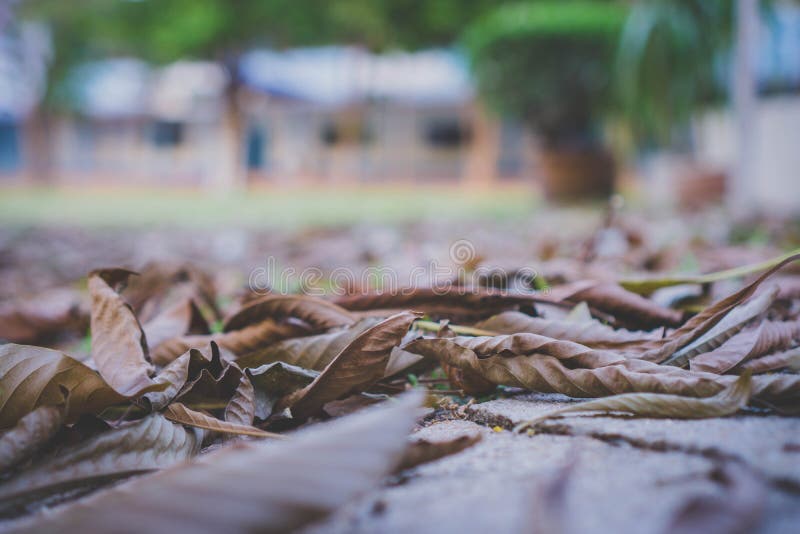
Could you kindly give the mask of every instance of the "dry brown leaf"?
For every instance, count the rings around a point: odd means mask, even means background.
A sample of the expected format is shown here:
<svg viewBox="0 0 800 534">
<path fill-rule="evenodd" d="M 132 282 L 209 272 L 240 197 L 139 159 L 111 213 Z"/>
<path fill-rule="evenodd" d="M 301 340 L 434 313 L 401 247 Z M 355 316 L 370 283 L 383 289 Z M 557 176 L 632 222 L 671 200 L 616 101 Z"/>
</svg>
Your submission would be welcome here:
<svg viewBox="0 0 800 534">
<path fill-rule="evenodd" d="M 39 406 L 54 405 L 61 403 L 64 397 L 62 388 L 67 390 L 69 398 L 69 407 L 66 416 L 68 421 L 73 421 L 82 413 L 96 413 L 113 404 L 125 401 L 126 397 L 117 392 L 106 383 L 99 375 L 82 363 L 58 351 L 38 347 L 10 344 L 0 345 L 0 429 L 12 426 L 21 418 Z"/>
<path fill-rule="evenodd" d="M 255 367 L 280 361 L 303 368 L 320 371 L 326 367 L 341 350 L 367 329 L 378 323 L 378 319 L 373 318 L 361 320 L 347 328 L 323 334 L 286 339 L 249 353 L 237 358 L 236 362 L 241 368 Z"/>
<path fill-rule="evenodd" d="M 17 465 L 34 454 L 46 444 L 60 429 L 64 421 L 64 407 L 48 406 L 40 406 L 22 418 L 15 426 L 0 437 L 0 474 Z"/>
<path fill-rule="evenodd" d="M 525 422 L 517 426 L 517 430 L 523 430 L 552 417 L 559 417 L 569 414 L 592 412 L 600 412 L 605 413 L 620 412 L 642 417 L 687 419 L 720 417 L 734 414 L 747 405 L 752 394 L 752 382 L 750 374 L 744 374 L 735 382 L 713 396 L 705 398 L 697 398 L 668 394 L 646 393 L 636 393 L 622 394 L 570 405 L 551 411 L 533 420 Z"/>
<path fill-rule="evenodd" d="M 341 351 L 312 383 L 300 390 L 283 398 L 279 403 L 280 408 L 291 407 L 292 416 L 299 419 L 304 419 L 320 411 L 324 404 L 362 391 L 383 377 L 392 349 L 399 344 L 418 315 L 410 312 L 403 312 L 387 319 L 370 328 L 361 334 Z"/>
<path fill-rule="evenodd" d="M 569 341 L 562 341 L 534 334 L 522 333 L 509 335 L 469 337 L 462 336 L 453 338 L 424 338 L 415 340 L 404 346 L 404 350 L 431 358 L 438 358 L 443 361 L 457 358 L 456 356 L 442 357 L 444 352 L 463 352 L 472 353 L 478 360 L 496 356 L 506 357 L 539 355 L 552 356 L 562 360 L 568 360 L 572 366 L 591 368 L 601 367 L 622 362 L 626 359 L 609 351 L 593 349 L 583 345 Z"/>
<path fill-rule="evenodd" d="M 239 330 L 267 319 L 276 322 L 289 318 L 299 319 L 311 326 L 315 330 L 325 330 L 335 327 L 352 325 L 355 321 L 354 317 L 346 310 L 332 303 L 322 299 L 304 295 L 267 295 L 250 302 L 236 312 L 225 321 L 223 328 L 224 332 Z"/>
<path fill-rule="evenodd" d="M 195 379 L 202 369 L 208 368 L 212 363 L 199 349 L 191 349 L 165 367 L 154 377 L 153 381 L 158 384 L 165 384 L 166 388 L 160 391 L 147 393 L 142 397 L 151 410 L 159 410 L 169 404 L 178 394 L 190 378 Z M 213 355 L 214 348 L 212 346 L 211 350 Z"/>
<path fill-rule="evenodd" d="M 207 273 L 189 264 L 177 264 L 166 262 L 155 262 L 147 265 L 141 270 L 140 275 L 131 279 L 124 292 L 125 297 L 143 323 L 151 321 L 164 310 L 176 303 L 191 299 L 204 311 L 209 311 L 213 320 L 220 318 L 216 305 L 216 290 L 212 277 Z"/>
<path fill-rule="evenodd" d="M 722 374 L 747 361 L 773 352 L 786 349 L 791 346 L 800 335 L 800 322 L 782 322 L 764 321 L 754 328 L 740 332 L 732 337 L 715 350 L 696 356 L 689 360 L 690 368 L 694 370 Z"/>
<path fill-rule="evenodd" d="M 549 297 L 556 300 L 576 303 L 585 302 L 592 308 L 611 314 L 617 319 L 618 323 L 630 326 L 634 328 L 654 328 L 662 326 L 674 327 L 680 324 L 682 320 L 682 312 L 660 306 L 654 302 L 635 293 L 626 290 L 617 284 L 591 281 L 582 281 L 567 285 L 554 287 L 550 290 Z"/>
<path fill-rule="evenodd" d="M 0 339 L 9 342 L 25 344 L 34 343 L 44 338 L 69 333 L 84 335 L 89 323 L 89 311 L 80 292 L 69 289 L 57 289 L 42 293 L 0 303 Z"/>
<path fill-rule="evenodd" d="M 175 402 L 166 407 L 163 413 L 168 420 L 181 424 L 221 433 L 266 438 L 285 438 L 282 435 L 264 431 L 249 425 L 241 424 L 220 420 L 199 411 L 193 410 L 178 402 Z"/>
<path fill-rule="evenodd" d="M 92 358 L 99 372 L 110 386 L 123 395 L 131 395 L 154 384 L 151 377 L 155 370 L 149 360 L 147 345 L 144 333 L 132 309 L 113 288 L 117 285 L 124 283 L 133 272 L 122 269 L 103 269 L 90 273 L 88 283 L 92 303 L 91 310 Z"/>
<path fill-rule="evenodd" d="M 193 298 L 186 298 L 161 312 L 154 318 L 142 325 L 151 352 L 162 343 L 173 338 L 188 335 L 206 335 L 210 334 L 209 326 Z"/>
<path fill-rule="evenodd" d="M 163 468 L 189 458 L 199 451 L 201 441 L 196 433 L 186 431 L 182 426 L 171 423 L 161 415 L 153 414 L 133 424 L 108 431 L 76 445 L 51 452 L 47 457 L 0 485 L 0 513 L 6 513 L 42 496 L 62 492 L 69 489 L 91 486 L 140 473 Z"/>
<path fill-rule="evenodd" d="M 466 433 L 456 437 L 443 440 L 413 439 L 408 446 L 396 471 L 401 471 L 448 456 L 458 453 L 468 448 L 481 441 L 483 435 L 478 431 Z"/>
<path fill-rule="evenodd" d="M 659 339 L 663 334 L 659 331 L 651 332 L 626 330 L 613 328 L 593 319 L 589 322 L 578 322 L 534 317 L 518 312 L 511 311 L 502 313 L 476 324 L 476 327 L 496 332 L 500 334 L 533 333 L 555 339 L 571 341 L 595 348 L 606 349 L 623 349 L 629 346 L 634 346 L 644 340 L 653 339 Z"/>
<path fill-rule="evenodd" d="M 718 392 L 737 377 L 694 372 L 671 366 L 664 366 L 641 360 L 629 360 L 592 369 L 570 368 L 554 356 L 535 354 L 528 356 L 513 356 L 497 355 L 481 358 L 473 351 L 454 344 L 449 350 L 433 351 L 430 356 L 439 358 L 441 362 L 478 374 L 493 384 L 524 388 L 533 391 L 548 393 L 560 393 L 573 397 L 584 398 L 603 397 L 616 394 L 641 392 L 664 393 L 693 397 L 710 397 Z M 754 396 L 774 402 L 790 403 L 800 401 L 800 375 L 770 375 L 753 378 Z M 412 343 L 433 341 L 445 342 L 450 340 L 421 340 Z M 421 344 L 423 348 L 432 346 Z"/>
<path fill-rule="evenodd" d="M 773 287 L 771 291 L 766 291 L 744 302 L 738 306 L 734 307 L 706 332 L 702 335 L 659 362 L 665 364 L 686 367 L 690 359 L 698 355 L 715 349 L 742 330 L 748 324 L 758 317 L 763 315 L 774 301 L 777 288 Z"/>
<path fill-rule="evenodd" d="M 244 425 L 252 425 L 255 417 L 255 391 L 252 382 L 248 376 L 245 374 L 241 377 L 239 385 L 224 411 L 224 420 L 228 422 Z"/>
<path fill-rule="evenodd" d="M 301 389 L 311 383 L 319 376 L 320 372 L 281 362 L 275 362 L 244 371 L 251 381 L 254 391 L 254 413 L 257 418 L 265 420 L 272 414 L 275 404 L 283 397 Z"/>
<path fill-rule="evenodd" d="M 266 533 L 290 532 L 319 520 L 370 490 L 393 469 L 406 447 L 405 436 L 413 424 L 422 395 L 413 393 L 381 408 L 372 409 L 294 434 L 286 443 L 241 443 L 208 454 L 190 463 L 125 483 L 81 501 L 32 518 L 17 528 L 19 532 L 57 531 L 65 534 L 114 531 L 120 534 L 168 531 L 175 534 L 247 533 L 256 531 Z"/>
<path fill-rule="evenodd" d="M 800 254 L 790 257 L 764 272 L 753 281 L 738 291 L 716 302 L 693 317 L 663 340 L 645 341 L 637 349 L 639 357 L 650 361 L 661 362 L 673 355 L 676 351 L 693 343 L 710 330 L 726 315 L 755 293 L 759 286 L 768 278 L 785 266 L 799 259 Z"/>
<path fill-rule="evenodd" d="M 411 309 L 420 311 L 433 318 L 447 318 L 455 321 L 476 320 L 520 307 L 532 307 L 539 302 L 554 302 L 547 296 L 535 294 L 506 292 L 481 288 L 473 288 L 453 287 L 446 291 L 433 288 L 418 287 L 401 289 L 396 292 L 379 292 L 363 294 L 349 295 L 337 298 L 335 302 L 344 308 L 356 312 L 363 312 L 371 310 L 380 315 L 389 315 L 395 311 Z"/>
<path fill-rule="evenodd" d="M 744 371 L 749 371 L 755 374 L 770 372 L 786 368 L 792 368 L 796 370 L 800 365 L 800 347 L 796 347 L 789 350 L 761 357 L 741 364 L 737 369 Z"/>
<path fill-rule="evenodd" d="M 208 406 L 208 410 L 224 410 L 239 387 L 243 372 L 236 364 L 222 361 L 220 353 L 215 343 L 210 344 L 211 352 L 211 357 L 208 363 L 194 369 L 190 365 L 190 371 L 188 379 L 173 400 L 186 404 Z M 195 375 L 194 370 L 200 371 Z"/>
<path fill-rule="evenodd" d="M 213 341 L 233 357 L 250 353 L 262 347 L 285 339 L 308 335 L 310 331 L 303 325 L 294 323 L 276 323 L 270 320 L 264 320 L 258 323 L 233 331 L 203 336 L 182 336 L 165 341 L 153 351 L 153 361 L 158 364 L 165 365 L 191 348 L 197 348 L 206 346 Z"/>
</svg>

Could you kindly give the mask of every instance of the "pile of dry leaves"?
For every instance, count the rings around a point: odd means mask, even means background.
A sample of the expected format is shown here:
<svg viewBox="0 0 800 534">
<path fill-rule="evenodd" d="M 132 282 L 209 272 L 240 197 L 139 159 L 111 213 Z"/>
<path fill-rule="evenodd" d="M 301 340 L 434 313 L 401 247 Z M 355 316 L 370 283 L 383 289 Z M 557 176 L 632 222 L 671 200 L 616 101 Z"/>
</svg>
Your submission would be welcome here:
<svg viewBox="0 0 800 534">
<path fill-rule="evenodd" d="M 10 530 L 44 531 L 58 524 L 59 531 L 144 531 L 169 527 L 171 531 L 283 531 L 314 522 L 380 482 L 389 473 L 463 449 L 477 439 L 471 435 L 446 443 L 407 439 L 422 404 L 421 393 L 401 393 L 423 383 L 431 388 L 426 403 L 526 390 L 595 399 L 553 412 L 546 418 L 576 411 L 607 411 L 654 417 L 698 418 L 730 415 L 744 408 L 789 413 L 800 407 L 800 273 L 793 269 L 800 255 L 788 255 L 760 265 L 697 277 L 573 282 L 541 290 L 502 291 L 486 287 L 418 288 L 388 293 L 365 292 L 336 298 L 275 294 L 245 296 L 223 313 L 211 277 L 195 269 L 154 266 L 137 275 L 121 268 L 90 272 L 86 291 L 52 291 L 38 299 L 4 303 L 0 316 L 0 388 L 0 512 Z M 664 306 L 647 297 L 657 289 L 688 284 L 703 288 L 732 279 L 741 281 L 739 290 L 695 312 Z M 90 325 L 91 356 L 82 360 L 43 346 L 67 332 L 84 333 Z M 780 269 L 781 285 L 769 280 Z M 118 482 L 154 470 L 156 474 Z"/>
</svg>

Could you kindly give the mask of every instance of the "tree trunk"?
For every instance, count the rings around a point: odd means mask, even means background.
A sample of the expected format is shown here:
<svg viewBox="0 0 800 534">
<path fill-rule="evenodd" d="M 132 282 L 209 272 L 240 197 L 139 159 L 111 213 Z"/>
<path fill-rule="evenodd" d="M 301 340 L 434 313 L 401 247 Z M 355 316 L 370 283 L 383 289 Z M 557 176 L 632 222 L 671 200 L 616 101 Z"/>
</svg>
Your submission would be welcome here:
<svg viewBox="0 0 800 534">
<path fill-rule="evenodd" d="M 24 126 L 23 143 L 26 181 L 32 186 L 50 186 L 54 184 L 55 178 L 52 159 L 53 143 L 53 119 L 49 112 L 40 105 L 35 107 L 31 112 Z"/>
</svg>

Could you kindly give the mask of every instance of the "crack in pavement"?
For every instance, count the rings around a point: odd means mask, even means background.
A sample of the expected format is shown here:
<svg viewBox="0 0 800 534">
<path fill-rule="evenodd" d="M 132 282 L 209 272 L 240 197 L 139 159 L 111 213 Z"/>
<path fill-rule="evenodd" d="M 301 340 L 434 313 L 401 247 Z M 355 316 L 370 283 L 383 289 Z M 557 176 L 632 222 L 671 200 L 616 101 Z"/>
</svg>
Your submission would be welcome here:
<svg viewBox="0 0 800 534">
<path fill-rule="evenodd" d="M 626 445 L 641 450 L 659 453 L 673 452 L 702 457 L 719 463 L 732 462 L 741 465 L 756 474 L 777 491 L 800 495 L 800 482 L 790 478 L 769 476 L 740 456 L 714 447 L 700 447 L 688 446 L 664 440 L 650 441 L 643 439 L 634 438 L 617 433 L 607 433 L 595 431 L 577 432 L 570 425 L 544 422 L 536 426 L 533 434 L 529 437 L 534 437 L 538 434 L 555 435 L 571 437 L 587 437 L 601 441 L 612 446 Z M 512 432 L 517 424 L 510 418 L 502 415 L 488 413 L 474 409 L 468 409 L 461 411 L 443 409 L 436 411 L 422 421 L 427 426 L 437 422 L 451 420 L 465 420 L 489 428 L 499 427 Z"/>
</svg>

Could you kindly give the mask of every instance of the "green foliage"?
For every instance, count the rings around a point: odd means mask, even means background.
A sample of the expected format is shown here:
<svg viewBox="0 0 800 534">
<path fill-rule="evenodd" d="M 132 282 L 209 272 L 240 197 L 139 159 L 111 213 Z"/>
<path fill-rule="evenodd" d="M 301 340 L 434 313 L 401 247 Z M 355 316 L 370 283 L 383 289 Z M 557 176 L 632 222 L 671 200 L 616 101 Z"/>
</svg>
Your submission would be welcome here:
<svg viewBox="0 0 800 534">
<path fill-rule="evenodd" d="M 670 143 L 676 128 L 686 125 L 691 115 L 697 108 L 720 98 L 722 94 L 718 65 L 731 46 L 734 2 L 727 0 L 649 0 L 634 3 L 620 38 L 615 72 L 622 108 L 630 123 L 634 134 L 641 140 L 651 140 L 661 143 Z"/>
<path fill-rule="evenodd" d="M 132 55 L 154 63 L 165 63 L 181 59 L 208 59 L 222 61 L 236 74 L 232 67 L 242 52 L 254 46 L 284 47 L 335 44 L 354 44 L 377 50 L 396 48 L 419 48 L 451 44 L 465 24 L 499 3 L 491 0 L 438 0 L 331 0 L 324 2 L 312 0 L 88 0 L 73 3 L 61 0 L 30 0 L 21 7 L 22 18 L 43 21 L 50 27 L 54 43 L 54 56 L 50 71 L 47 103 L 58 103 L 57 87 L 64 81 L 70 69 L 82 61 L 119 55 Z"/>
<path fill-rule="evenodd" d="M 611 74 L 617 39 L 627 14 L 627 7 L 618 3 L 577 1 L 573 2 L 535 2 L 501 7 L 476 22 L 466 32 L 464 42 L 470 54 L 481 91 L 500 112 L 520 117 L 537 130 L 546 142 L 551 145 L 590 141 L 594 122 L 611 106 L 613 94 Z"/>
</svg>

